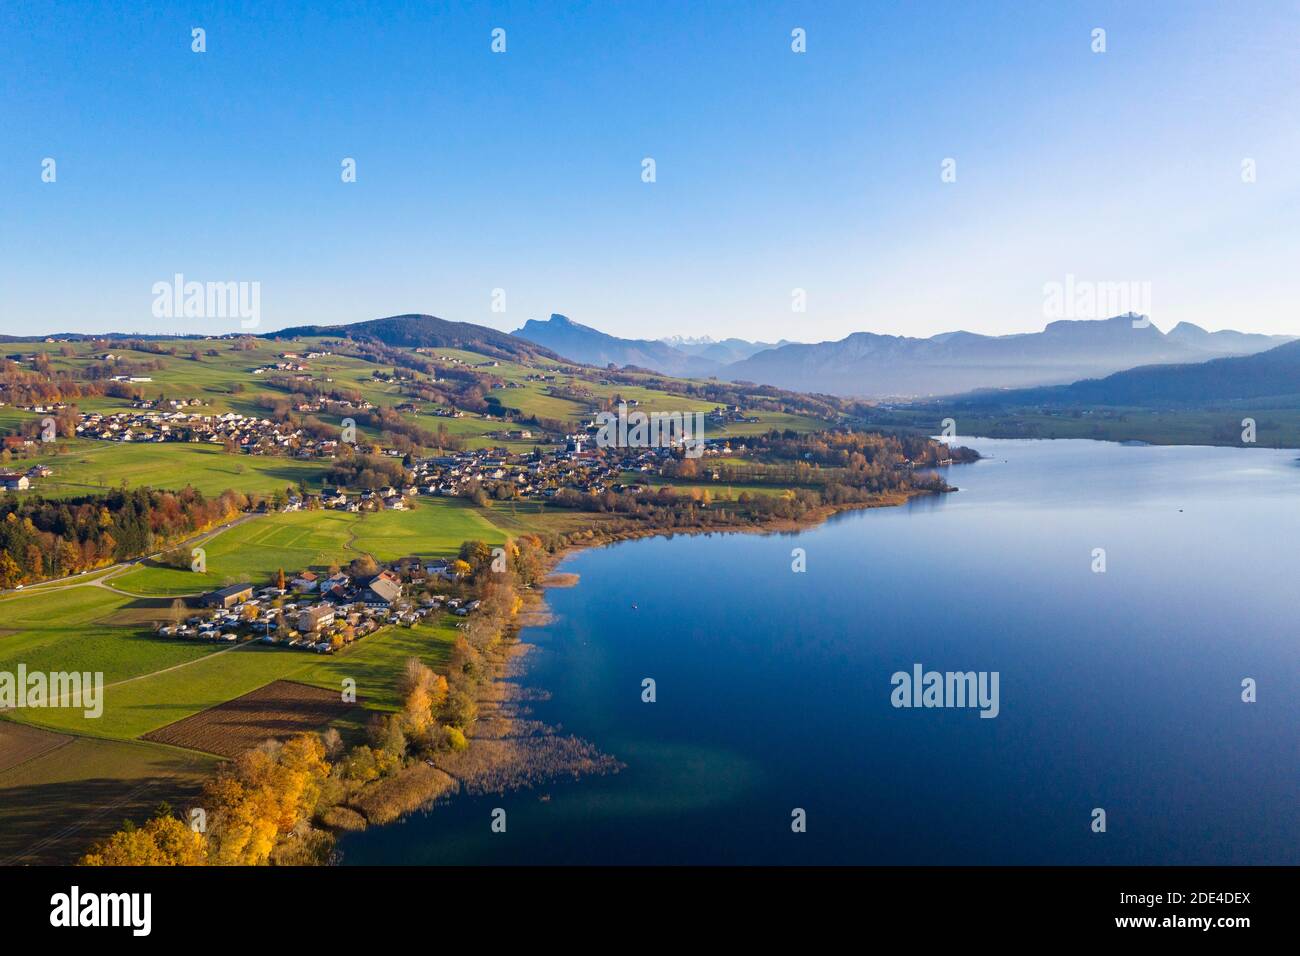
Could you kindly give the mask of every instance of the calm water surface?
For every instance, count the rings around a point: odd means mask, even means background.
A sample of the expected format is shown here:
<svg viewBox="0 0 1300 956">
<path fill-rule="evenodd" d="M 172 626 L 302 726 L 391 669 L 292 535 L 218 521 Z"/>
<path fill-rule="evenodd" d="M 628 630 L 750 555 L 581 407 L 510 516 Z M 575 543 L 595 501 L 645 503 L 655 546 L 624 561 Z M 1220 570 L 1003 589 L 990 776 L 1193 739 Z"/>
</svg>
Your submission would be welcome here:
<svg viewBox="0 0 1300 956">
<path fill-rule="evenodd" d="M 577 588 L 550 591 L 554 622 L 524 633 L 537 647 L 524 683 L 551 691 L 534 716 L 585 738 L 628 765 L 621 773 L 481 798 L 459 798 L 396 825 L 346 837 L 340 844 L 348 864 L 557 863 L 1300 864 L 1300 587 L 1300 468 L 1295 451 L 1129 446 L 1092 442 L 961 439 L 988 459 L 948 471 L 960 492 L 898 508 L 847 513 L 802 534 L 697 536 L 635 541 L 577 554 L 560 568 L 582 576 Z M 894 709 L 890 676 L 917 663 L 929 669 L 1000 672 L 1000 715 L 982 720 L 973 709 Z M 492 808 L 507 809 L 507 833 L 489 831 Z M 1240 701 L 1245 676 L 1258 682 L 1258 703 Z M 791 549 L 806 550 L 807 573 L 791 573 Z M 1094 807 L 1107 810 L 1107 833 L 1089 830 Z M 807 833 L 791 833 L 792 808 L 807 812 Z M 657 703 L 640 701 L 645 676 L 657 681 Z M 1094 548 L 1106 549 L 1106 573 L 1092 573 Z"/>
</svg>

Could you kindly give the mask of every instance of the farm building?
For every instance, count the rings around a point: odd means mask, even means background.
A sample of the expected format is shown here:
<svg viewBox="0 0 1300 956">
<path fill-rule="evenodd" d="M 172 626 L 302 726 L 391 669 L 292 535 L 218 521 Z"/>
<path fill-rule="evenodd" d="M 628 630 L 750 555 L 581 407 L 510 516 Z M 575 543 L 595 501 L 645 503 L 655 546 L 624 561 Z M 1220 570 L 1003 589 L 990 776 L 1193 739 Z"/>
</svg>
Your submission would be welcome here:
<svg viewBox="0 0 1300 956">
<path fill-rule="evenodd" d="M 254 590 L 250 584 L 235 584 L 203 595 L 202 604 L 206 607 L 220 607 L 224 609 L 228 609 L 251 598 Z"/>
<path fill-rule="evenodd" d="M 390 576 L 382 574 L 372 579 L 359 597 L 367 606 L 389 606 L 400 597 L 402 592 L 402 585 Z"/>
</svg>

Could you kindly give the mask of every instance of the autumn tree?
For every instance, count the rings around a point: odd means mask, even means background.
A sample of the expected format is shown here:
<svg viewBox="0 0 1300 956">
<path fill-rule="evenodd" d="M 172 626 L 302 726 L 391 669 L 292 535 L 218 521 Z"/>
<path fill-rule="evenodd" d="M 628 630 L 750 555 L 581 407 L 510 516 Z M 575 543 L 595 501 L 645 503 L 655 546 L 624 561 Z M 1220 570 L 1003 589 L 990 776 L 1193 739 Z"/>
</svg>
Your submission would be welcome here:
<svg viewBox="0 0 1300 956">
<path fill-rule="evenodd" d="M 203 865 L 207 862 L 208 850 L 206 838 L 168 812 L 154 817 L 142 827 L 129 827 L 119 831 L 97 845 L 81 858 L 80 865 L 93 866 L 190 866 Z"/>
</svg>

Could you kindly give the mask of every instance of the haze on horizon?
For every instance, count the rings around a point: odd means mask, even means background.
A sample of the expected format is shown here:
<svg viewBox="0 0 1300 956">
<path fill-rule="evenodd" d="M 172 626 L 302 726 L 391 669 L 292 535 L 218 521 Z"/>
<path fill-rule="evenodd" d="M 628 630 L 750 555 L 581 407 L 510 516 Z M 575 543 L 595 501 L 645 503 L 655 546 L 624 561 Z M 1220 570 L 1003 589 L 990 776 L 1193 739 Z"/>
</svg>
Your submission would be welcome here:
<svg viewBox="0 0 1300 956">
<path fill-rule="evenodd" d="M 704 9 L 685 3 L 637 2 L 604 7 L 481 5 L 452 10 L 359 3 L 342 12 L 295 2 L 236 14 L 167 3 L 145 12 L 110 11 L 91 3 L 0 10 L 0 99 L 5 135 L 0 141 L 0 333 L 119 332 L 219 334 L 241 331 L 238 319 L 157 319 L 151 289 L 179 273 L 195 281 L 260 283 L 262 332 L 305 323 L 338 324 L 415 311 L 511 330 L 556 312 L 619 337 L 703 336 L 821 341 L 863 331 L 922 336 L 961 329 L 993 335 L 1041 330 L 1046 282 L 1147 283 L 1154 325 L 1299 334 L 1300 271 L 1293 267 L 1300 214 L 1300 10 L 1268 4 L 1110 3 L 1054 9 L 999 2 L 932 11 L 841 3 Z M 191 52 L 191 29 L 206 30 L 206 53 Z M 792 29 L 806 30 L 807 52 L 791 51 Z M 356 159 L 356 183 L 341 182 L 343 159 Z M 506 30 L 506 53 L 492 53 L 492 29 Z M 792 312 L 792 290 L 806 290 L 807 312 Z M 642 182 L 643 158 L 655 159 L 656 182 Z M 41 181 L 44 158 L 57 161 L 56 181 Z M 956 182 L 941 181 L 946 158 L 956 159 Z M 1093 29 L 1105 29 L 1106 52 L 1093 52 Z"/>
</svg>

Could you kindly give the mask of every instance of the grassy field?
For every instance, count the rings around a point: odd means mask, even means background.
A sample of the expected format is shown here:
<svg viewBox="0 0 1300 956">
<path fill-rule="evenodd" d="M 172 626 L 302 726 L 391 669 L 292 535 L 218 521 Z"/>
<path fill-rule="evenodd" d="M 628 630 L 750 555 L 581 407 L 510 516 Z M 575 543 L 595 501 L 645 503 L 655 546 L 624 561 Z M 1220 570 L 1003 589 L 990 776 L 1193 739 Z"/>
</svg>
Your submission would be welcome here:
<svg viewBox="0 0 1300 956">
<path fill-rule="evenodd" d="M 751 483 L 730 483 L 719 481 L 707 481 L 685 482 L 678 480 L 665 480 L 657 478 L 647 479 L 643 476 L 631 475 L 629 481 L 642 481 L 653 488 L 669 486 L 680 492 L 693 491 L 707 491 L 715 502 L 735 501 L 743 491 L 753 495 L 779 496 L 785 493 L 785 489 L 777 486 Z"/>
<path fill-rule="evenodd" d="M 356 549 L 370 553 L 381 561 L 412 555 L 427 557 L 455 555 L 465 540 L 481 540 L 491 545 L 502 544 L 508 535 L 491 520 L 492 511 L 484 513 L 465 500 L 454 498 L 419 498 L 415 509 L 406 512 L 386 511 L 360 515 L 354 527 L 352 545 Z"/>
<path fill-rule="evenodd" d="M 215 645 L 202 645 L 213 652 L 191 664 L 105 688 L 103 715 L 88 719 L 81 710 L 66 708 L 31 709 L 9 713 L 12 718 L 37 727 L 79 735 L 116 739 L 133 739 L 283 678 L 341 691 L 344 678 L 355 679 L 357 693 L 372 710 L 396 707 L 396 679 L 408 657 L 418 656 L 434 666 L 443 666 L 456 633 L 451 617 L 442 621 L 410 628 L 392 626 L 365 637 L 337 654 L 325 656 L 298 650 L 252 643 L 215 650 Z M 170 642 L 149 638 L 163 645 Z"/>
<path fill-rule="evenodd" d="M 136 594 L 164 596 L 205 592 L 230 583 L 250 581 L 262 585 L 270 582 L 281 567 L 289 575 L 306 568 L 326 568 L 334 564 L 344 564 L 361 553 L 349 545 L 361 514 L 333 511 L 304 511 L 270 514 L 248 520 L 207 540 L 203 545 L 207 570 L 203 574 L 147 562 L 112 579 L 114 587 Z"/>
<path fill-rule="evenodd" d="M 82 671 L 101 672 L 108 683 L 204 657 L 215 649 L 212 645 L 195 642 L 163 641 L 150 634 L 148 627 L 126 622 L 133 599 L 93 585 L 13 594 L 0 599 L 0 617 L 7 632 L 0 636 L 0 671 L 15 671 L 21 662 L 30 671 Z"/>
<path fill-rule="evenodd" d="M 230 455 L 214 444 L 168 443 L 125 443 L 78 439 L 59 442 L 60 453 L 43 455 L 24 462 L 28 466 L 37 463 L 49 465 L 55 474 L 49 478 L 38 479 L 33 489 L 48 497 L 65 497 L 103 492 L 117 486 L 177 489 L 191 485 L 209 497 L 230 489 L 249 494 L 273 494 L 304 483 L 318 490 L 330 465 L 327 461 L 311 461 L 270 456 Z"/>
<path fill-rule="evenodd" d="M 310 511 L 271 514 L 247 521 L 204 542 L 207 572 L 197 573 L 148 562 L 112 578 L 113 586 L 133 594 L 159 596 L 195 594 L 236 582 L 268 583 L 281 568 L 290 576 L 304 569 L 324 570 L 333 565 L 343 565 L 367 552 L 382 562 L 408 556 L 441 557 L 455 555 L 464 541 L 475 539 L 494 545 L 503 543 L 508 533 L 492 521 L 492 516 L 510 506 L 498 505 L 486 514 L 460 498 L 420 498 L 414 510 L 370 512 Z"/>
<path fill-rule="evenodd" d="M 142 373 L 153 380 L 136 386 L 147 399 L 199 399 L 205 404 L 198 410 L 211 415 L 232 411 L 247 414 L 260 413 L 255 401 L 260 394 L 281 394 L 266 384 L 266 376 L 254 374 L 256 368 L 275 364 L 285 350 L 301 353 L 320 346 L 320 339 L 303 339 L 292 345 L 252 338 L 252 349 L 235 349 L 230 341 L 174 340 L 163 345 L 177 348 L 176 356 L 122 348 L 120 344 L 98 345 L 88 342 L 66 343 L 26 343 L 5 348 L 5 354 L 47 352 L 53 371 L 85 368 L 107 352 L 133 363 L 162 363 L 162 368 Z M 390 386 L 373 378 L 375 365 L 347 356 L 332 355 L 304 362 L 313 377 L 332 380 L 337 386 L 357 389 L 368 400 L 391 405 Z M 80 401 L 83 410 L 109 410 L 130 407 L 125 399 L 99 398 Z M 189 356 L 194 350 L 200 354 L 197 362 Z M 69 356 L 59 354 L 66 349 L 75 353 Z"/>
</svg>

